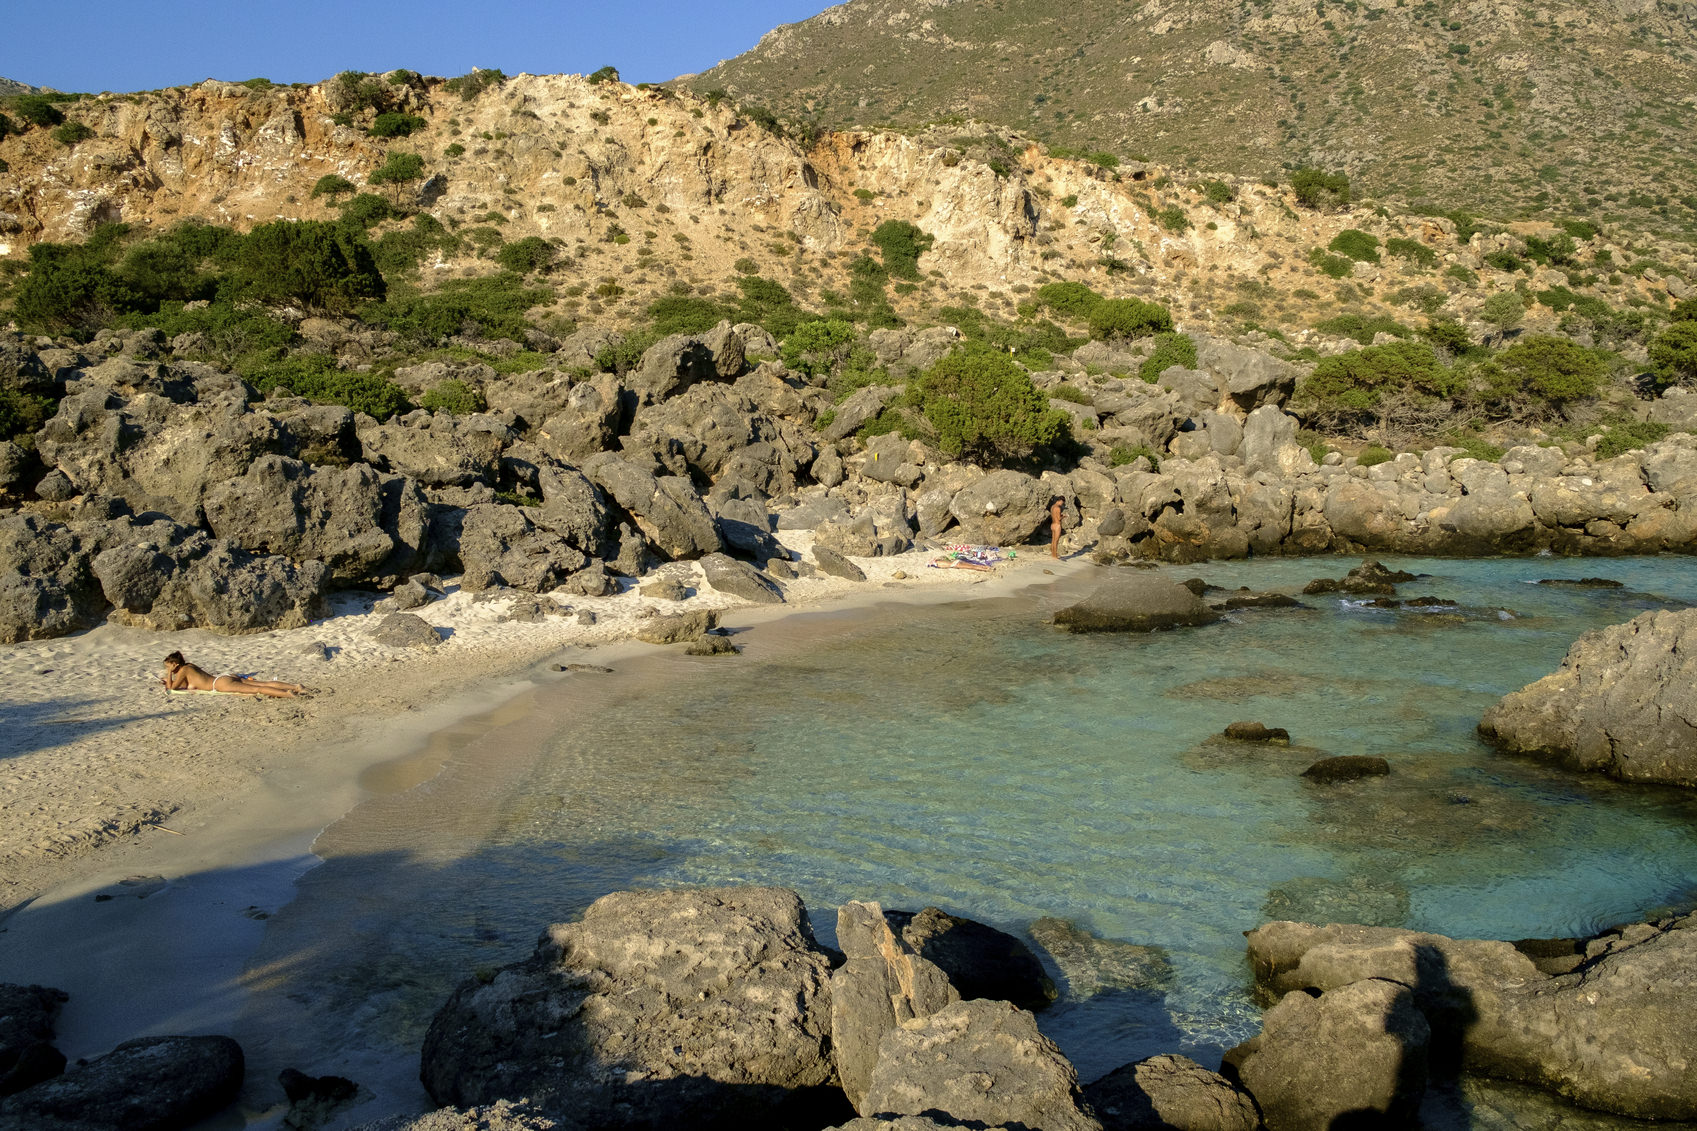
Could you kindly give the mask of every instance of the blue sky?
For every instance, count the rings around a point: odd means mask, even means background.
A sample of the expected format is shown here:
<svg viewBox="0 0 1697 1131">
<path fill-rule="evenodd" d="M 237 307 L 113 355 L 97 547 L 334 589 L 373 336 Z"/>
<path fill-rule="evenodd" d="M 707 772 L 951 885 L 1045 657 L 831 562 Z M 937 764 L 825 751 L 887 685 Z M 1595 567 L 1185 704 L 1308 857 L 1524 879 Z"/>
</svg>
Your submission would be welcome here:
<svg viewBox="0 0 1697 1131">
<path fill-rule="evenodd" d="M 278 82 L 317 81 L 344 70 L 383 71 L 400 67 L 451 77 L 481 66 L 516 73 L 584 73 L 612 63 L 627 82 L 660 81 L 703 69 L 750 48 L 767 29 L 818 14 L 829 0 L 604 0 L 600 2 L 523 0 L 372 2 L 357 0 L 289 0 L 267 3 L 244 0 L 58 0 L 13 6 L 0 37 L 0 77 L 67 91 L 131 91 L 192 83 L 208 77 L 237 81 L 260 76 Z"/>
</svg>

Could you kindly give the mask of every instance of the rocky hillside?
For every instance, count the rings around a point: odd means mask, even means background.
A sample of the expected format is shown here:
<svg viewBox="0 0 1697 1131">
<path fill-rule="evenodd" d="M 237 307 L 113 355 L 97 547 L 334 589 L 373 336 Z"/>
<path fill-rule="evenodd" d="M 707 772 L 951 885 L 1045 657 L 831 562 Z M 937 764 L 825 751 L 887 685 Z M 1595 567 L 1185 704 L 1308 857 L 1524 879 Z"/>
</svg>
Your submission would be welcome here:
<svg viewBox="0 0 1697 1131">
<path fill-rule="evenodd" d="M 1364 205 L 1321 212 L 1296 205 L 1288 185 L 1204 180 L 1184 170 L 1125 162 L 1116 170 L 1052 155 L 1012 134 L 956 140 L 884 132 L 828 134 L 808 146 L 762 128 L 728 102 L 571 76 L 521 76 L 466 85 L 401 73 L 292 88 L 214 82 L 133 96 L 104 95 L 61 105 L 66 126 L 25 128 L 0 139 L 0 255 L 19 261 L 35 241 L 80 241 L 104 221 L 160 232 L 187 218 L 244 228 L 276 218 L 335 219 L 353 192 L 370 191 L 392 203 L 400 218 L 373 222 L 372 237 L 413 226 L 420 211 L 451 231 L 404 273 L 425 289 L 452 277 L 491 274 L 503 247 L 536 236 L 553 248 L 554 316 L 630 325 L 662 295 L 731 299 L 751 274 L 778 282 L 802 308 L 865 314 L 852 270 L 886 221 L 910 222 L 933 239 L 912 282 L 897 280 L 872 304 L 917 323 L 959 321 L 962 308 L 1009 320 L 1029 314 L 1029 292 L 1047 282 L 1082 279 L 1107 296 L 1144 295 L 1171 306 L 1183 323 L 1288 338 L 1290 347 L 1342 348 L 1309 331 L 1328 315 L 1384 316 L 1416 326 L 1425 315 L 1467 321 L 1493 292 L 1516 287 L 1527 302 L 1554 287 L 1552 304 L 1530 307 L 1527 328 L 1553 327 L 1569 309 L 1569 291 L 1653 319 L 1697 279 L 1697 262 L 1684 247 L 1583 227 L 1562 257 L 1527 260 L 1527 236 L 1562 237 L 1556 226 L 1477 227 Z M 423 157 L 417 178 L 380 187 L 366 181 L 395 153 Z M 1352 259 L 1318 255 L 1347 231 L 1365 232 L 1374 241 Z M 372 137 L 381 117 L 407 132 Z M 314 196 L 325 177 L 346 187 Z"/>
<path fill-rule="evenodd" d="M 1138 5 L 1086 0 L 1060 12 L 1040 0 L 851 0 L 802 23 L 779 27 L 747 53 L 686 80 L 696 91 L 722 90 L 790 117 L 833 127 L 917 127 L 940 121 L 985 120 L 1057 145 L 1253 177 L 1305 163 L 1346 171 L 1381 198 L 1467 209 L 1494 216 L 1574 216 L 1670 231 L 1697 231 L 1697 177 L 1688 122 L 1697 99 L 1697 18 L 1691 6 L 1631 0 L 1542 4 L 1276 0 L 1154 0 Z"/>
</svg>

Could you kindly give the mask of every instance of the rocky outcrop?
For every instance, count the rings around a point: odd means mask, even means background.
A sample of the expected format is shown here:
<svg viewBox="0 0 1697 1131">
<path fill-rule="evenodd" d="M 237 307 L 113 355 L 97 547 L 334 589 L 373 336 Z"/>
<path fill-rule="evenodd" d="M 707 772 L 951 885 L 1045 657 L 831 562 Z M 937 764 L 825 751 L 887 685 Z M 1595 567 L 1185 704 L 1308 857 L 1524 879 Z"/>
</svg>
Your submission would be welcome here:
<svg viewBox="0 0 1697 1131">
<path fill-rule="evenodd" d="M 953 496 L 949 509 L 959 525 L 961 541 L 975 544 L 996 545 L 1015 545 L 1025 542 L 1041 527 L 1050 521 L 1049 503 L 1054 491 L 1042 481 L 1017 471 L 1002 470 L 992 472 L 965 487 Z"/>
<path fill-rule="evenodd" d="M 1509 942 L 1466 940 L 1391 928 L 1275 922 L 1249 932 L 1249 957 L 1258 985 L 1267 995 L 1295 1003 L 1295 1021 L 1306 1030 L 1320 1023 L 1315 1004 L 1350 986 L 1379 981 L 1411 990 L 1413 1004 L 1430 1028 L 1430 1064 L 1545 1087 L 1587 1107 L 1640 1119 L 1697 1119 L 1697 1071 L 1693 1071 L 1692 1049 L 1697 1049 L 1697 916 L 1689 915 L 1610 931 L 1578 946 L 1584 958 L 1567 973 L 1545 973 L 1533 959 Z M 1398 989 L 1374 990 L 1369 1016 L 1392 1017 Z M 1300 1056 L 1280 1071 L 1301 1072 Z M 1260 1038 L 1263 1051 L 1275 1044 L 1269 1032 Z M 1390 1056 L 1386 1038 L 1372 1037 Z"/>
<path fill-rule="evenodd" d="M 1189 588 L 1167 579 L 1130 570 L 1119 570 L 1085 599 L 1058 611 L 1053 622 L 1073 632 L 1142 632 L 1213 623 L 1220 615 L 1211 609 Z"/>
<path fill-rule="evenodd" d="M 1298 1131 L 1347 1125 L 1412 1126 L 1427 1085 L 1427 1049 L 1431 1031 L 1408 986 L 1389 980 L 1366 977 L 1312 997 L 1306 993 L 1288 993 L 1264 1016 L 1262 1033 L 1227 1053 L 1226 1063 L 1258 1106 L 1268 1131 Z"/>
<path fill-rule="evenodd" d="M 63 991 L 37 985 L 0 984 L 0 1097 L 7 1096 L 59 1075 L 65 1067 L 65 1057 L 53 1045 L 56 1018 L 67 996 Z"/>
<path fill-rule="evenodd" d="M 59 636 L 91 626 L 104 611 L 105 601 L 89 566 L 87 551 L 78 535 L 63 524 L 42 521 L 34 515 L 12 515 L 0 518 L 0 644 Z"/>
<path fill-rule="evenodd" d="M 1588 632 L 1571 647 L 1557 671 L 1505 697 L 1487 711 L 1479 726 L 1481 735 L 1505 751 L 1545 758 L 1576 770 L 1600 772 L 1619 779 L 1697 787 L 1697 610 L 1647 612 L 1626 623 Z"/>
<path fill-rule="evenodd" d="M 828 960 L 815 946 L 800 900 L 793 892 L 772 887 L 612 894 L 594 902 L 579 922 L 552 927 L 531 959 L 460 987 L 433 1020 L 424 1045 L 421 1076 L 433 1100 L 462 1107 L 526 1096 L 542 1112 L 596 1127 L 744 1127 L 762 1122 L 795 1093 L 830 1082 Z"/>
<path fill-rule="evenodd" d="M 665 557 L 673 560 L 698 558 L 722 550 L 722 541 L 715 520 L 687 479 L 677 476 L 658 476 L 638 466 L 608 453 L 586 462 L 582 471 L 632 517 L 651 546 Z"/>
<path fill-rule="evenodd" d="M 52 1127 L 55 1120 L 81 1131 L 171 1131 L 191 1126 L 224 1108 L 236 1098 L 244 1075 L 244 1058 L 240 1046 L 231 1038 L 215 1036 L 172 1036 L 134 1039 L 74 1070 L 0 1100 L 0 1124 Z"/>
<path fill-rule="evenodd" d="M 257 555 L 197 530 L 159 519 L 149 525 L 131 525 L 120 542 L 92 558 L 91 568 L 113 610 L 112 619 L 136 626 L 170 631 L 198 627 L 236 633 L 303 626 L 323 614 L 329 575 L 325 565 L 313 559 L 297 563 L 279 555 Z"/>
<path fill-rule="evenodd" d="M 977 1000 L 954 1002 L 923 1019 L 889 1030 L 880 1043 L 878 1059 L 862 1107 L 866 1110 L 904 1115 L 943 1112 L 958 1124 L 1011 1125 L 1051 1131 L 1100 1131 L 1101 1126 L 1085 1106 L 1072 1066 L 1037 1028 L 1035 1016 L 1005 1002 Z"/>
</svg>

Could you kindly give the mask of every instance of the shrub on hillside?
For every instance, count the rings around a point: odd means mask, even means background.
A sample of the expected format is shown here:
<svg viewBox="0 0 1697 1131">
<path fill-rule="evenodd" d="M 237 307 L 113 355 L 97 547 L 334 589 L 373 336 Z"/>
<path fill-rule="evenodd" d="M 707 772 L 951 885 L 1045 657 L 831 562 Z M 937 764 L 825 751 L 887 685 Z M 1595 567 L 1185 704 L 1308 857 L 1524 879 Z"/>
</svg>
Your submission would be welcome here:
<svg viewBox="0 0 1697 1131">
<path fill-rule="evenodd" d="M 333 357 L 315 354 L 303 354 L 246 363 L 241 374 L 265 394 L 284 390 L 315 403 L 340 405 L 382 421 L 408 407 L 404 391 L 385 376 L 375 373 L 339 370 Z"/>
<path fill-rule="evenodd" d="M 369 184 L 376 185 L 390 184 L 399 186 L 422 177 L 424 166 L 423 158 L 419 154 L 396 151 L 392 151 L 387 156 L 383 165 L 371 173 L 367 179 Z"/>
<path fill-rule="evenodd" d="M 315 183 L 310 194 L 313 199 L 326 195 L 333 197 L 343 194 L 355 192 L 356 188 L 353 182 L 338 174 L 331 173 L 320 177 Z"/>
<path fill-rule="evenodd" d="M 369 136 L 380 138 L 406 137 L 418 130 L 425 128 L 426 122 L 423 117 L 397 112 L 385 112 L 378 115 L 367 132 Z"/>
<path fill-rule="evenodd" d="M 392 218 L 397 215 L 388 202 L 381 196 L 369 193 L 361 193 L 347 200 L 339 209 L 340 222 L 363 232 L 381 221 Z"/>
<path fill-rule="evenodd" d="M 812 377 L 830 374 L 847 355 L 857 333 L 852 323 L 839 319 L 825 319 L 799 323 L 782 343 L 780 356 L 788 368 Z"/>
<path fill-rule="evenodd" d="M 1032 383 L 1029 375 L 1006 355 L 990 347 L 971 343 L 942 358 L 916 382 L 914 395 L 924 415 L 936 432 L 938 445 L 945 455 L 991 465 L 1027 459 L 1070 437 L 1069 418 L 1065 412 L 1048 407 L 1047 399 Z"/>
<path fill-rule="evenodd" d="M 1357 229 L 1345 229 L 1337 234 L 1328 245 L 1329 250 L 1338 253 L 1358 262 L 1380 263 L 1379 239 L 1370 233 Z"/>
<path fill-rule="evenodd" d="M 411 228 L 388 231 L 371 246 L 374 259 L 386 281 L 415 274 L 424 258 L 432 253 L 455 254 L 460 250 L 461 240 L 427 212 L 414 216 Z"/>
<path fill-rule="evenodd" d="M 728 316 L 729 310 L 710 300 L 695 296 L 668 295 L 654 301 L 646 310 L 655 333 L 662 336 L 680 333 L 698 334 L 710 329 Z"/>
<path fill-rule="evenodd" d="M 444 85 L 446 90 L 457 94 L 464 100 L 469 101 L 474 99 L 486 89 L 505 81 L 506 77 L 502 70 L 491 68 L 478 68 L 468 73 L 448 80 Z"/>
<path fill-rule="evenodd" d="M 1091 338 L 1102 339 L 1135 339 L 1173 330 L 1170 311 L 1160 305 L 1133 298 L 1104 300 L 1096 304 L 1089 316 Z"/>
<path fill-rule="evenodd" d="M 64 123 L 52 131 L 52 137 L 57 141 L 67 146 L 74 146 L 80 142 L 96 136 L 96 131 L 80 121 L 71 120 Z"/>
<path fill-rule="evenodd" d="M 1650 343 L 1648 352 L 1656 383 L 1663 388 L 1674 386 L 1697 386 L 1697 320 L 1682 319 L 1673 323 Z"/>
<path fill-rule="evenodd" d="M 1550 237 L 1527 236 L 1524 241 L 1528 258 L 1541 265 L 1563 266 L 1573 263 L 1579 245 L 1571 235 L 1561 234 Z"/>
<path fill-rule="evenodd" d="M 1318 271 L 1332 278 L 1345 278 L 1353 273 L 1353 262 L 1347 257 L 1329 254 L 1323 249 L 1316 247 L 1309 251 L 1308 260 Z"/>
<path fill-rule="evenodd" d="M 104 256 L 88 247 L 42 242 L 29 247 L 29 271 L 14 292 L 13 313 L 26 329 L 52 334 L 67 334 L 83 337 L 108 324 L 118 315 L 134 308 L 136 297 L 131 289 L 115 274 Z"/>
<path fill-rule="evenodd" d="M 1371 345 L 1378 334 L 1384 333 L 1401 338 L 1410 337 L 1410 329 L 1388 316 L 1367 316 L 1357 313 L 1344 313 L 1316 323 L 1315 328 L 1321 332 L 1350 338 L 1364 346 Z"/>
<path fill-rule="evenodd" d="M 233 252 L 235 283 L 245 297 L 270 302 L 298 302 L 314 309 L 346 312 L 363 301 L 383 298 L 387 288 L 363 235 L 342 225 L 318 221 L 279 220 L 256 226 Z"/>
<path fill-rule="evenodd" d="M 0 441 L 8 441 L 31 437 L 54 415 L 57 406 L 55 401 L 45 396 L 11 388 L 0 388 Z"/>
<path fill-rule="evenodd" d="M 1157 336 L 1153 352 L 1140 365 L 1138 375 L 1145 382 L 1154 383 L 1165 370 L 1176 365 L 1194 369 L 1198 360 L 1195 343 L 1187 334 L 1163 333 Z"/>
<path fill-rule="evenodd" d="M 482 278 L 448 280 L 435 292 L 395 298 L 367 311 L 367 318 L 423 345 L 436 346 L 455 335 L 466 334 L 524 342 L 529 324 L 525 316 L 530 308 L 552 302 L 555 293 L 547 287 L 526 288 L 518 275 L 506 273 Z"/>
<path fill-rule="evenodd" d="M 1351 197 L 1350 183 L 1347 175 L 1340 173 L 1329 173 L 1313 167 L 1301 167 L 1291 173 L 1290 183 L 1298 203 L 1311 209 L 1324 210 L 1349 204 Z"/>
<path fill-rule="evenodd" d="M 1038 288 L 1035 294 L 1037 301 L 1061 317 L 1073 322 L 1088 322 L 1094 310 L 1103 301 L 1102 297 L 1084 284 L 1076 282 L 1060 282 L 1046 284 Z"/>
<path fill-rule="evenodd" d="M 496 258 L 500 266 L 507 271 L 523 274 L 547 271 L 557 258 L 558 252 L 546 239 L 538 236 L 529 236 L 502 247 Z"/>
<path fill-rule="evenodd" d="M 1207 201 L 1216 205 L 1235 201 L 1235 194 L 1231 186 L 1222 181 L 1216 180 L 1206 180 L 1200 186 Z"/>
<path fill-rule="evenodd" d="M 1384 246 L 1386 253 L 1409 260 L 1423 267 L 1434 267 L 1437 262 L 1437 253 L 1433 248 L 1417 240 L 1398 237 L 1393 237 L 1386 240 Z"/>
<path fill-rule="evenodd" d="M 12 99 L 11 107 L 23 120 L 31 125 L 41 127 L 52 127 L 60 125 L 64 120 L 64 116 L 54 104 L 54 97 L 44 94 L 24 94 Z"/>
<path fill-rule="evenodd" d="M 455 415 L 464 415 L 483 412 L 488 406 L 481 390 L 457 378 L 449 378 L 438 383 L 424 393 L 419 406 L 432 412 L 444 412 Z"/>
<path fill-rule="evenodd" d="M 910 280 L 919 280 L 918 257 L 933 246 L 935 238 L 908 221 L 888 220 L 878 226 L 871 235 L 871 242 L 881 250 L 884 268 L 894 277 Z"/>
<path fill-rule="evenodd" d="M 815 316 L 798 306 L 788 290 L 779 283 L 757 275 L 749 275 L 738 279 L 737 283 L 741 296 L 733 316 L 735 321 L 759 324 L 780 341 L 790 335 L 802 322 L 812 320 Z"/>
<path fill-rule="evenodd" d="M 620 73 L 615 67 L 608 65 L 600 68 L 586 76 L 588 82 L 594 86 L 604 82 L 620 82 Z"/>
<path fill-rule="evenodd" d="M 1601 439 L 1593 451 L 1593 457 L 1600 460 L 1611 459 L 1633 449 L 1642 449 L 1665 438 L 1671 431 L 1670 426 L 1660 422 L 1636 420 L 1630 417 L 1623 416 L 1607 423 Z"/>
<path fill-rule="evenodd" d="M 1478 312 L 1480 319 L 1498 328 L 1499 336 L 1518 326 L 1524 318 L 1526 308 L 1524 300 L 1516 293 L 1509 290 L 1491 295 L 1481 306 Z"/>
<path fill-rule="evenodd" d="M 1488 411 L 1499 416 L 1545 416 L 1571 402 L 1594 398 L 1606 370 L 1594 352 L 1566 338 L 1543 335 L 1524 338 L 1473 369 L 1472 397 Z"/>
<path fill-rule="evenodd" d="M 1368 444 L 1358 453 L 1356 461 L 1359 466 L 1366 467 L 1376 466 L 1394 459 L 1394 454 L 1386 447 L 1376 444 Z"/>
<path fill-rule="evenodd" d="M 1440 362 L 1432 348 L 1424 343 L 1403 341 L 1322 358 L 1299 388 L 1292 404 L 1311 427 L 1317 424 L 1341 429 L 1381 419 L 1392 402 L 1426 402 L 1452 396 L 1460 386 L 1455 374 Z"/>
</svg>

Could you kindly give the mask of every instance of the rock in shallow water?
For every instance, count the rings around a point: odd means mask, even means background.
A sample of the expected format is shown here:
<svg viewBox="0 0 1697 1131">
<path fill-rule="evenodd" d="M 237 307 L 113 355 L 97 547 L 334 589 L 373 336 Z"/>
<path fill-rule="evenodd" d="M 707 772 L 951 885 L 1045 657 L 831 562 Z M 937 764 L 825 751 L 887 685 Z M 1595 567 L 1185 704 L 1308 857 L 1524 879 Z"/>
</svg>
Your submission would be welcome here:
<svg viewBox="0 0 1697 1131">
<path fill-rule="evenodd" d="M 1302 774 L 1303 778 L 1321 784 L 1334 784 L 1358 780 L 1362 778 L 1388 775 L 1390 771 L 1388 762 L 1380 757 L 1357 755 L 1347 755 L 1324 759 L 1309 766 Z"/>
<path fill-rule="evenodd" d="M 1053 622 L 1073 632 L 1141 632 L 1211 623 L 1219 619 L 1219 614 L 1205 605 L 1189 588 L 1164 578 L 1141 573 L 1119 572 L 1085 599 L 1056 613 Z"/>
<path fill-rule="evenodd" d="M 1182 1055 L 1159 1055 L 1119 1068 L 1084 1088 L 1084 1094 L 1106 1131 L 1255 1131 L 1262 1124 L 1253 1099 L 1218 1073 L 1212 1072 Z"/>
</svg>

